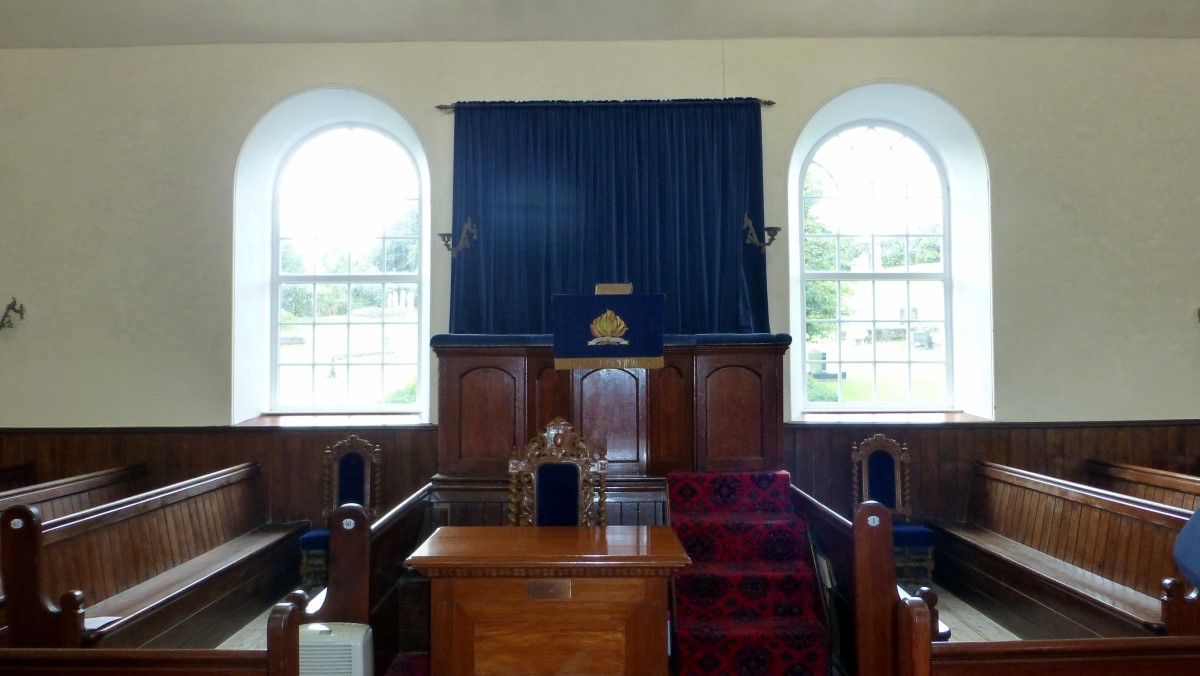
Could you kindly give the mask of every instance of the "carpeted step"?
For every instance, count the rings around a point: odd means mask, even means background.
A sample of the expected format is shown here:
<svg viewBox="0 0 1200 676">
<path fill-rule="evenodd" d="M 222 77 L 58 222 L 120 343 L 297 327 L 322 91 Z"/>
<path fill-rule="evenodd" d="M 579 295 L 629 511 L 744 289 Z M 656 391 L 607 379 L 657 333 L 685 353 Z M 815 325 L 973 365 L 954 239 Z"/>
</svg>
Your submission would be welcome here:
<svg viewBox="0 0 1200 676">
<path fill-rule="evenodd" d="M 782 562 L 708 562 L 694 563 L 675 576 L 676 610 L 678 616 L 689 622 L 709 622 L 727 619 L 742 621 L 777 618 L 798 619 L 814 622 L 821 622 L 820 600 L 816 597 L 817 583 L 812 568 L 804 561 Z"/>
<path fill-rule="evenodd" d="M 428 652 L 409 652 L 398 654 L 385 672 L 383 676 L 430 676 L 430 656 Z"/>
<path fill-rule="evenodd" d="M 714 473 L 700 472 L 676 472 L 667 474 L 668 499 L 672 513 L 727 511 L 734 512 L 765 512 L 790 510 L 790 475 L 785 471 L 767 472 Z"/>
<path fill-rule="evenodd" d="M 728 473 L 671 473 L 667 478 L 671 523 L 694 563 L 674 576 L 678 673 L 684 676 L 708 674 L 823 676 L 828 670 L 829 648 L 806 524 L 792 509 L 790 477 L 785 471 Z"/>
<path fill-rule="evenodd" d="M 672 524 L 692 561 L 808 561 L 811 556 L 805 521 L 794 514 L 782 512 L 715 512 L 711 513 L 676 513 L 672 515 Z"/>
<path fill-rule="evenodd" d="M 677 636 L 678 656 L 678 673 L 682 676 L 701 674 L 736 674 L 740 676 L 823 676 L 827 673 L 829 652 L 824 627 L 813 621 L 800 621 L 791 618 L 743 622 L 690 622 L 680 626 Z"/>
</svg>

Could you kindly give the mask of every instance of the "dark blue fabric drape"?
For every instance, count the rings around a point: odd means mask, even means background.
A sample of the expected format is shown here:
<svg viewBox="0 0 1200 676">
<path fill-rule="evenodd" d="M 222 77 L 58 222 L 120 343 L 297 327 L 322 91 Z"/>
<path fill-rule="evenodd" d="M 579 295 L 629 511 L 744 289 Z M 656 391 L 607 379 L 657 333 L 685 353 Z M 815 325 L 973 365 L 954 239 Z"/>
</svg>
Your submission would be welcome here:
<svg viewBox="0 0 1200 676">
<path fill-rule="evenodd" d="M 451 333 L 509 334 L 550 332 L 552 295 L 591 293 L 596 282 L 633 283 L 635 293 L 666 294 L 664 331 L 672 334 L 769 332 L 764 252 L 745 242 L 744 218 L 748 215 L 763 240 L 762 154 L 760 103 L 752 99 L 686 101 L 457 103 L 455 109 L 453 220 L 456 243 L 468 218 L 478 226 L 479 238 L 453 261 L 450 324 Z"/>
</svg>

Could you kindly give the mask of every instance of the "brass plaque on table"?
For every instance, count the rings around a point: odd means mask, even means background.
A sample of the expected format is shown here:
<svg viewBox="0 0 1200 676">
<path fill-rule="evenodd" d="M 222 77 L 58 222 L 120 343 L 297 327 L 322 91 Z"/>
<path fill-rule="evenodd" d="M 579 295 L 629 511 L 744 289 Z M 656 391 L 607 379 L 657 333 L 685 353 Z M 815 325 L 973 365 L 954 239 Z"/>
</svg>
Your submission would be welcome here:
<svg viewBox="0 0 1200 676">
<path fill-rule="evenodd" d="M 526 581 L 526 598 L 530 600 L 566 600 L 572 598 L 572 579 L 535 579 Z"/>
</svg>

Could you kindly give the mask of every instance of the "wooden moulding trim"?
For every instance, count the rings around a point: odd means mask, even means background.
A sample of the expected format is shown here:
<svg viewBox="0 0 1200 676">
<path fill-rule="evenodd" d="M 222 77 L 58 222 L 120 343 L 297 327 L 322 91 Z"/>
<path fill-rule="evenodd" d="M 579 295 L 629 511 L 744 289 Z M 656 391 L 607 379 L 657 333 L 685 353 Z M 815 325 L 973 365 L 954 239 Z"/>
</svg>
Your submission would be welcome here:
<svg viewBox="0 0 1200 676">
<path fill-rule="evenodd" d="M 638 578 L 669 577 L 684 566 L 683 564 L 666 566 L 628 567 L 610 567 L 624 565 L 618 561 L 594 566 L 589 566 L 582 563 L 574 563 L 569 566 L 491 565 L 486 567 L 456 566 L 442 568 L 423 565 L 412 566 L 419 572 L 430 578 L 604 578 Z"/>
<path fill-rule="evenodd" d="M 932 661 L 943 664 L 962 663 L 1022 663 L 1037 662 L 1049 665 L 1056 661 L 1071 662 L 1089 658 L 1108 660 L 1120 657 L 1136 658 L 1145 660 L 1176 655 L 1194 655 L 1200 665 L 1200 636 L 1170 636 L 1166 637 L 1139 637 L 1092 639 L 1049 639 L 984 642 L 950 642 L 932 644 Z"/>
</svg>

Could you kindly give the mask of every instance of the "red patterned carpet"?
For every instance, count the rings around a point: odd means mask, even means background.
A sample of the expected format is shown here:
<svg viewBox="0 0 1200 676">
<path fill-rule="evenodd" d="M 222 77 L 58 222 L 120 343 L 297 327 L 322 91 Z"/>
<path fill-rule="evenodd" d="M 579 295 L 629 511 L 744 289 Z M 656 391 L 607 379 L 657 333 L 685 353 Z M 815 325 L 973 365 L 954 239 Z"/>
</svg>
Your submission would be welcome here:
<svg viewBox="0 0 1200 676">
<path fill-rule="evenodd" d="M 414 652 L 412 653 L 403 653 L 397 656 L 385 673 L 385 676 L 429 676 L 430 672 L 429 654 L 425 652 Z"/>
<path fill-rule="evenodd" d="M 678 675 L 733 674 L 740 676 L 825 676 L 829 661 L 828 635 L 824 625 L 805 521 L 791 509 L 790 476 L 783 471 L 751 473 L 675 473 L 667 476 L 672 523 L 694 563 L 676 576 Z"/>
</svg>

